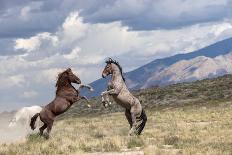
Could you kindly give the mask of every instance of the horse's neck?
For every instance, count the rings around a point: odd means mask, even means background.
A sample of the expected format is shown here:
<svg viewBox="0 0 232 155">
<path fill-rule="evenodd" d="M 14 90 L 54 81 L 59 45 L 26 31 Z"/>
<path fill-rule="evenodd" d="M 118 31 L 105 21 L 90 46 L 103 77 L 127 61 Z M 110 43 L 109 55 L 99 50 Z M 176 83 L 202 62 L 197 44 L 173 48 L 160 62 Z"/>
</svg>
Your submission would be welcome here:
<svg viewBox="0 0 232 155">
<path fill-rule="evenodd" d="M 112 80 L 111 83 L 113 84 L 117 84 L 115 83 L 119 84 L 123 84 L 124 82 L 121 74 L 119 70 L 114 70 L 112 76 Z"/>
<path fill-rule="evenodd" d="M 58 85 L 57 88 L 56 93 L 57 93 L 61 90 L 63 90 L 63 88 L 71 88 L 76 89 L 70 84 L 72 83 L 67 83 L 63 85 Z"/>
</svg>

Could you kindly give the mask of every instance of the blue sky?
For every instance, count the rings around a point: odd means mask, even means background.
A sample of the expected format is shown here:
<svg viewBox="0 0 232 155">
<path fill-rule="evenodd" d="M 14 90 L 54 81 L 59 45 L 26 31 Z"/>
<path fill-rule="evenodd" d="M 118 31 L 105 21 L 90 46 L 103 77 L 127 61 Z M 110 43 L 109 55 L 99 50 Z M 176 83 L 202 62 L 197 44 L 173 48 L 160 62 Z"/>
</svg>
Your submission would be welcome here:
<svg viewBox="0 0 232 155">
<path fill-rule="evenodd" d="M 23 0 L 0 0 L 0 48 L 0 111 L 13 109 L 30 105 L 45 105 L 53 99 L 55 90 L 55 84 L 57 73 L 70 66 L 80 77 L 84 83 L 88 83 L 101 77 L 101 71 L 104 65 L 104 59 L 108 57 L 116 58 L 120 62 L 123 67 L 124 71 L 129 71 L 149 62 L 155 59 L 181 53 L 187 53 L 232 36 L 232 0 L 226 0 L 129 0 Z"/>
</svg>

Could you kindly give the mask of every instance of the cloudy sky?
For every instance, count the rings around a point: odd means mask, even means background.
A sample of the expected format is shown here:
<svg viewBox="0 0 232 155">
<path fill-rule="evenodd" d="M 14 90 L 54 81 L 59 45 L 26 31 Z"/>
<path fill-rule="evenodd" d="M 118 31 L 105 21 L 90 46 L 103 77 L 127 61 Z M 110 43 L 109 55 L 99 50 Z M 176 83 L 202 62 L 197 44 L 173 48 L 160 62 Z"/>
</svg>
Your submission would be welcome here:
<svg viewBox="0 0 232 155">
<path fill-rule="evenodd" d="M 104 59 L 108 57 L 116 58 L 120 62 L 123 67 L 124 71 L 129 71 L 158 58 L 169 56 L 179 53 L 187 53 L 232 36 L 232 0 L 141 0 L 30 0 L 0 0 L 0 111 L 10 110 L 24 106 L 33 105 L 37 104 L 42 105 L 46 104 L 54 98 L 55 84 L 57 73 L 70 66 L 80 77 L 84 83 L 88 83 L 96 79 L 101 78 L 101 71 L 104 64 Z"/>
</svg>

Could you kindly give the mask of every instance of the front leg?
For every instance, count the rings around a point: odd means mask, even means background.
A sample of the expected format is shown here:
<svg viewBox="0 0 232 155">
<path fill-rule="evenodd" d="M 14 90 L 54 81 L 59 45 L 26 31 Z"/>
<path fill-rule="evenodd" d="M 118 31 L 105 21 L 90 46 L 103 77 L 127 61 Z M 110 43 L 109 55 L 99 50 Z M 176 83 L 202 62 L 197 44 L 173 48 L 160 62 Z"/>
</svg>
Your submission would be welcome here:
<svg viewBox="0 0 232 155">
<path fill-rule="evenodd" d="M 120 91 L 119 90 L 114 88 L 115 89 L 111 89 L 107 91 L 103 92 L 102 91 L 102 95 L 107 95 L 105 94 L 114 95 L 118 95 Z"/>
<path fill-rule="evenodd" d="M 109 93 L 108 95 L 107 91 L 101 93 L 102 103 L 105 108 L 109 105 L 111 105 L 110 98 L 109 97 Z"/>
<path fill-rule="evenodd" d="M 94 89 L 89 85 L 87 85 L 81 84 L 78 89 L 78 90 L 84 88 L 85 87 L 89 89 L 90 91 L 94 91 Z"/>
<path fill-rule="evenodd" d="M 85 96 L 80 96 L 80 99 L 83 99 L 87 101 L 88 103 L 89 101 L 89 99 Z"/>
</svg>

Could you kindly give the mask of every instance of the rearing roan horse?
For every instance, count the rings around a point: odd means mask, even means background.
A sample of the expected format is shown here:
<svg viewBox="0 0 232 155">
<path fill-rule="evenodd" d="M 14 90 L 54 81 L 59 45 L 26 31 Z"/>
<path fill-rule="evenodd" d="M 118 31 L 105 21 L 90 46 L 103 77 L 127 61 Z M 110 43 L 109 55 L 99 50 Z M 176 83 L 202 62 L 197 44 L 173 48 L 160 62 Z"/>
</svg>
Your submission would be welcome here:
<svg viewBox="0 0 232 155">
<path fill-rule="evenodd" d="M 147 118 L 146 114 L 141 105 L 139 100 L 129 92 L 125 83 L 125 80 L 122 73 L 122 69 L 118 62 L 110 58 L 106 61 L 106 65 L 102 73 L 102 77 L 104 78 L 109 75 L 112 75 L 112 78 L 108 85 L 107 91 L 103 92 L 102 93 L 102 100 L 103 104 L 110 101 L 107 95 L 111 95 L 117 104 L 118 104 L 125 108 L 125 115 L 130 125 L 130 128 L 129 135 L 134 135 L 132 134 L 140 135 L 145 126 L 147 119 Z"/>
<path fill-rule="evenodd" d="M 73 103 L 74 103 L 81 99 L 88 99 L 84 96 L 81 96 L 79 90 L 81 88 L 86 87 L 90 89 L 91 90 L 93 90 L 90 86 L 86 85 L 80 85 L 79 89 L 75 89 L 72 85 L 71 83 L 81 84 L 81 80 L 74 74 L 70 68 L 68 68 L 68 69 L 59 74 L 58 75 L 58 79 L 56 85 L 57 89 L 56 92 L 56 96 L 54 100 L 43 108 L 41 112 L 34 115 L 31 119 L 30 125 L 32 130 L 36 129 L 35 128 L 35 122 L 38 116 L 40 116 L 40 120 L 45 124 L 40 128 L 39 128 L 41 137 L 43 135 L 43 131 L 47 128 L 47 134 L 43 136 L 45 136 L 45 138 L 49 138 L 49 134 L 52 128 L 55 117 L 63 113 L 69 109 Z"/>
</svg>

